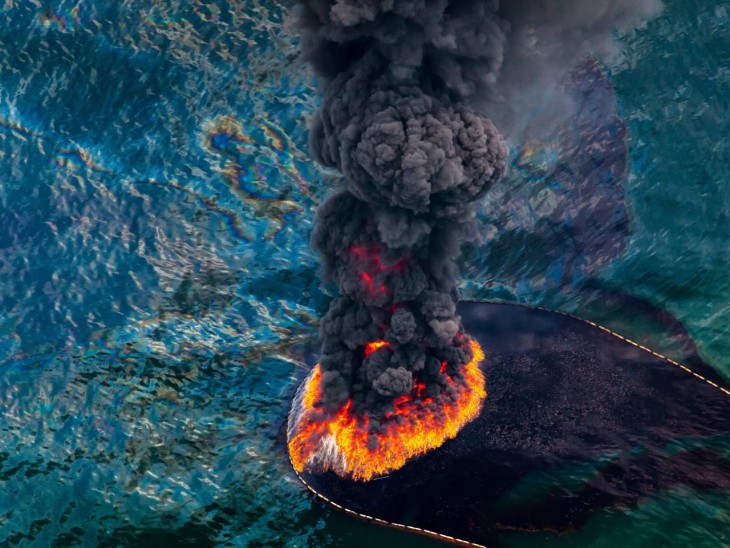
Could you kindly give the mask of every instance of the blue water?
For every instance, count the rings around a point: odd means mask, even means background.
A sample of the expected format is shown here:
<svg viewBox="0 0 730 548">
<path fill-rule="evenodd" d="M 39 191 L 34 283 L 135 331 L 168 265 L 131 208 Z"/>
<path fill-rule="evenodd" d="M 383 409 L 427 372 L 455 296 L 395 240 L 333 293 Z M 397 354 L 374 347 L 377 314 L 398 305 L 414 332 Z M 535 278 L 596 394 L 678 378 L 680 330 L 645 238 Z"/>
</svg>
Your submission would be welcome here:
<svg viewBox="0 0 730 548">
<path fill-rule="evenodd" d="M 125 2 L 4 0 L 0 5 L 0 459 L 0 545 L 168 545 L 186 538 L 194 544 L 321 546 L 429 545 L 433 542 L 362 524 L 315 505 L 293 475 L 277 437 L 332 288 L 319 286 L 317 258 L 307 243 L 315 207 L 336 181 L 336 174 L 320 170 L 307 156 L 306 119 L 317 107 L 317 87 L 297 56 L 296 37 L 287 6 L 262 0 Z M 730 121 L 730 2 L 703 0 L 669 0 L 663 15 L 635 33 L 621 37 L 624 59 L 575 76 L 581 115 L 546 140 L 513 138 L 511 175 L 480 205 L 481 240 L 464 248 L 462 296 L 537 304 L 585 316 L 680 360 L 696 354 L 730 380 L 730 183 L 727 126 Z M 666 491 L 635 508 L 605 511 L 572 538 L 515 536 L 514 544 L 723 545 L 720 535 L 730 527 L 728 497 Z"/>
</svg>

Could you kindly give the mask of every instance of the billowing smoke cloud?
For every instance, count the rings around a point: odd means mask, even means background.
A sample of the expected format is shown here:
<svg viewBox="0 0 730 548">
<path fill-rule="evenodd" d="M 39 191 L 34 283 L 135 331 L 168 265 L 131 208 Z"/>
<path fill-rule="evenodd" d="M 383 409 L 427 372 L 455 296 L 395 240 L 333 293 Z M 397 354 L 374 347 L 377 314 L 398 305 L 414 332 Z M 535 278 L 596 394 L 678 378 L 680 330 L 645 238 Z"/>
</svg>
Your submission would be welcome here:
<svg viewBox="0 0 730 548">
<path fill-rule="evenodd" d="M 312 243 L 322 253 L 327 277 L 337 283 L 340 293 L 321 322 L 321 357 L 324 408 L 334 410 L 351 400 L 357 413 L 367 412 L 374 430 L 392 408 L 393 399 L 416 390 L 435 405 L 452 396 L 445 375 L 458 379 L 460 368 L 471 359 L 471 349 L 456 311 L 457 298 L 455 261 L 462 241 L 473 233 L 474 205 L 505 173 L 507 149 L 501 135 L 483 112 L 497 113 L 508 127 L 516 118 L 510 105 L 520 105 L 518 89 L 553 89 L 578 59 L 589 53 L 614 54 L 611 35 L 615 28 L 628 29 L 659 10 L 656 1 L 618 0 L 511 0 L 301 0 L 302 51 L 319 76 L 324 90 L 322 105 L 311 126 L 310 149 L 316 160 L 343 173 L 343 184 L 319 207 Z"/>
</svg>

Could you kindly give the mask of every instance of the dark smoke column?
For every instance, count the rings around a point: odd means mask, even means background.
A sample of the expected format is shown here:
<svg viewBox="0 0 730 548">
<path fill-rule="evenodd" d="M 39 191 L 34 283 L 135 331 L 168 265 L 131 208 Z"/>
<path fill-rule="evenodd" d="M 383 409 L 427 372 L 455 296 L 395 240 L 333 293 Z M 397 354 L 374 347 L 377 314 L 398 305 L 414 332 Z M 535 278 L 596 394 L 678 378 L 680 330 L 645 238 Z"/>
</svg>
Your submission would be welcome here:
<svg viewBox="0 0 730 548">
<path fill-rule="evenodd" d="M 469 108 L 464 100 L 476 93 L 488 93 L 501 63 L 504 25 L 494 14 L 495 4 L 470 0 L 300 0 L 303 53 L 323 81 L 324 99 L 311 127 L 310 150 L 316 160 L 343 173 L 342 186 L 319 207 L 312 243 L 323 255 L 327 277 L 336 282 L 342 295 L 334 300 L 321 325 L 322 402 L 326 411 L 334 412 L 351 400 L 355 413 L 368 415 L 374 436 L 398 397 L 414 392 L 433 406 L 451 395 L 445 375 L 458 378 L 461 367 L 471 359 L 471 346 L 455 312 L 457 300 L 455 259 L 474 219 L 473 204 L 503 175 L 507 148 L 490 120 Z M 386 340 L 375 349 L 367 344 Z"/>
<path fill-rule="evenodd" d="M 457 299 L 455 262 L 462 240 L 470 236 L 475 215 L 473 204 L 504 174 L 507 149 L 492 122 L 466 105 L 466 97 L 489 94 L 501 64 L 504 27 L 493 11 L 497 4 L 462 0 L 300 0 L 304 55 L 320 75 L 324 89 L 323 103 L 310 128 L 310 150 L 316 160 L 343 173 L 342 185 L 319 208 L 312 240 L 324 259 L 326 277 L 337 283 L 340 293 L 321 322 L 321 359 L 294 397 L 288 423 L 289 456 L 296 471 L 323 472 L 331 470 L 344 477 L 365 481 L 399 468 L 410 459 L 442 445 L 479 413 L 485 394 L 481 348 L 465 334 L 456 310 Z"/>
</svg>

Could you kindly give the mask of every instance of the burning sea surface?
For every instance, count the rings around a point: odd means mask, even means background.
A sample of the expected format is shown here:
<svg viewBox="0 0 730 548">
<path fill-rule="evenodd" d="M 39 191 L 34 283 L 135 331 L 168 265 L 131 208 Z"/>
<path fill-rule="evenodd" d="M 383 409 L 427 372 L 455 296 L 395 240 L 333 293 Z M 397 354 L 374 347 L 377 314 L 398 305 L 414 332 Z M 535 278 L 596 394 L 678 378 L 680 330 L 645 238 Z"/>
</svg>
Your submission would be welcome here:
<svg viewBox="0 0 730 548">
<path fill-rule="evenodd" d="M 473 357 L 461 370 L 459 377 L 444 374 L 449 387 L 448 395 L 442 394 L 437 402 L 425 394 L 425 385 L 415 382 L 411 393 L 393 399 L 393 411 L 385 415 L 378 428 L 373 432 L 367 415 L 360 416 L 354 411 L 352 399 L 334 413 L 325 412 L 321 403 L 321 370 L 318 364 L 301 385 L 294 399 L 288 423 L 288 446 L 291 462 L 298 472 L 322 473 L 331 470 L 342 477 L 362 481 L 367 481 L 399 469 L 411 459 L 436 448 L 455 436 L 465 425 L 479 415 L 486 393 L 484 376 L 480 367 L 484 354 L 479 344 L 471 339 Z M 374 352 L 388 344 L 384 341 L 377 341 L 367 344 L 365 354 Z M 448 364 L 444 362 L 441 369 L 446 372 Z"/>
</svg>

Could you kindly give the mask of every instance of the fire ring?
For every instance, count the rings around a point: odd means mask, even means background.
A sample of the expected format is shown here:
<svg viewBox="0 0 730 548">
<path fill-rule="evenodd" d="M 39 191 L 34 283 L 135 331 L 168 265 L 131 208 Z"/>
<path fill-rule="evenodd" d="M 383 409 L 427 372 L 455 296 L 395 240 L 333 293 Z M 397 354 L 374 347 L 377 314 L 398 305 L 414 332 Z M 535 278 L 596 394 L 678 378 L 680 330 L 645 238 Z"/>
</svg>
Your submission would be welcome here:
<svg viewBox="0 0 730 548">
<path fill-rule="evenodd" d="M 325 413 L 321 406 L 321 371 L 319 365 L 315 366 L 300 387 L 293 401 L 288 424 L 288 448 L 291 461 L 297 472 L 321 473 L 331 470 L 341 477 L 359 481 L 368 481 L 387 474 L 404 466 L 409 460 L 439 447 L 452 438 L 467 424 L 479 415 L 486 395 L 485 378 L 481 368 L 484 353 L 478 342 L 471 340 L 473 358 L 463 367 L 461 379 L 445 376 L 453 394 L 450 400 L 435 406 L 429 398 L 421 394 L 417 385 L 412 393 L 395 399 L 393 412 L 388 415 L 375 434 L 371 431 L 368 417 L 354 414 L 351 399 L 335 413 Z"/>
</svg>

